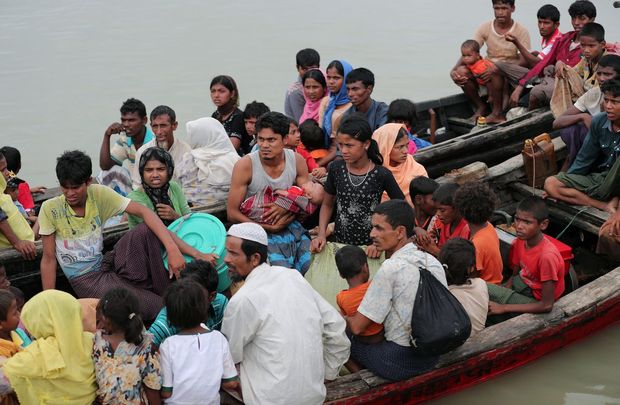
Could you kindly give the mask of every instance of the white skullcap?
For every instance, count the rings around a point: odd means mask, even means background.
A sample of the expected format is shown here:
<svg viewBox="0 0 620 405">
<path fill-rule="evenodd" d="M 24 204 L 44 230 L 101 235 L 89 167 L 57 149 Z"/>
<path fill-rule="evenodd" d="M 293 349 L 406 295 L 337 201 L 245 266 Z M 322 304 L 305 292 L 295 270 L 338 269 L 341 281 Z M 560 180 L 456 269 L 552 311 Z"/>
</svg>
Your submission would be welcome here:
<svg viewBox="0 0 620 405">
<path fill-rule="evenodd" d="M 266 232 L 259 224 L 250 222 L 246 222 L 232 225 L 228 230 L 227 235 L 247 240 L 256 242 L 265 246 L 268 246 L 268 237 Z"/>
</svg>

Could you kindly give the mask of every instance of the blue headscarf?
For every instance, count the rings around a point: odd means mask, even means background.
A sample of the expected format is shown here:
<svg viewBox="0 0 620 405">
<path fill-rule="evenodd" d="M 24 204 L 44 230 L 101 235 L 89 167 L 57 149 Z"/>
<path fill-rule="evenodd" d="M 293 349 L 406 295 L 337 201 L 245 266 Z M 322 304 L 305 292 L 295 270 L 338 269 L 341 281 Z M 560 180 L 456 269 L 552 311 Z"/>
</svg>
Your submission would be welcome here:
<svg viewBox="0 0 620 405">
<path fill-rule="evenodd" d="M 329 147 L 332 129 L 332 115 L 337 106 L 343 105 L 349 103 L 350 101 L 347 95 L 346 78 L 353 68 L 346 60 L 337 60 L 342 64 L 344 71 L 343 83 L 338 93 L 334 95 L 335 94 L 330 93 L 329 101 L 323 117 L 322 125 L 325 137 L 325 143 L 326 147 Z"/>
</svg>

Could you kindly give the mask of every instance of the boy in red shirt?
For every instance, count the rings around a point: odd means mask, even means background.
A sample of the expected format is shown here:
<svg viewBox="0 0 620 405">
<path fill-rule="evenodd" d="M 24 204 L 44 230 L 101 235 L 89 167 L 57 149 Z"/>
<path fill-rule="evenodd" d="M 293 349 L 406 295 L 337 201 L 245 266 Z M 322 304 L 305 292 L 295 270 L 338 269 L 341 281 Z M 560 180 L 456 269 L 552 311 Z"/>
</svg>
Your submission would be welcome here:
<svg viewBox="0 0 620 405">
<path fill-rule="evenodd" d="M 543 234 L 549 223 L 549 213 L 544 200 L 538 197 L 528 197 L 522 201 L 517 208 L 515 216 L 515 225 L 517 233 L 517 239 L 513 242 L 510 252 L 510 266 L 513 272 L 513 276 L 503 287 L 488 284 L 490 302 L 488 323 L 492 324 L 516 316 L 521 313 L 542 313 L 551 311 L 554 303 L 564 293 L 564 275 L 565 271 L 564 262 L 558 249 Z"/>
<path fill-rule="evenodd" d="M 418 239 L 417 243 L 419 248 L 437 257 L 442 246 L 449 240 L 458 237 L 465 239 L 469 239 L 470 235 L 470 230 L 468 224 L 454 205 L 453 200 L 455 194 L 459 188 L 459 185 L 455 183 L 448 183 L 440 186 L 433 194 L 433 200 L 435 204 L 437 219 L 429 230 L 432 240 L 422 240 Z"/>
<path fill-rule="evenodd" d="M 467 222 L 471 233 L 470 238 L 475 247 L 476 268 L 480 273 L 480 277 L 488 283 L 500 285 L 503 278 L 503 263 L 500 251 L 500 241 L 494 226 L 489 221 L 497 204 L 497 198 L 495 194 L 486 184 L 478 182 L 472 182 L 464 185 L 455 193 L 454 204 Z"/>
</svg>

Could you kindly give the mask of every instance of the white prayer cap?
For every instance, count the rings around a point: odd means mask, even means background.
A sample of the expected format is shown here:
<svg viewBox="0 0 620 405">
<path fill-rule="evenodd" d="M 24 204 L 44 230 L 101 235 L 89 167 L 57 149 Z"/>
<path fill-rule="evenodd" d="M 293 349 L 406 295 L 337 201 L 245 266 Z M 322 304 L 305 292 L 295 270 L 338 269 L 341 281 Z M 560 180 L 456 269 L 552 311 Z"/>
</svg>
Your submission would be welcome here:
<svg viewBox="0 0 620 405">
<path fill-rule="evenodd" d="M 246 222 L 232 225 L 228 230 L 227 235 L 247 240 L 256 242 L 265 246 L 268 246 L 268 237 L 266 232 L 259 224 L 250 222 Z"/>
</svg>

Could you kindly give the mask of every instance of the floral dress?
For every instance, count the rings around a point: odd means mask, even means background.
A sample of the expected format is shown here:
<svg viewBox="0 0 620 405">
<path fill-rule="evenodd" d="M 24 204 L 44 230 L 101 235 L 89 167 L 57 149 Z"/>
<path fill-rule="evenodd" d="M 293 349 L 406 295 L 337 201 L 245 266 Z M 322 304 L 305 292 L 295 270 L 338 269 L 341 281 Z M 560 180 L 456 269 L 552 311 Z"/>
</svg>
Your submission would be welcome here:
<svg viewBox="0 0 620 405">
<path fill-rule="evenodd" d="M 98 386 L 97 395 L 98 403 L 105 404 L 132 404 L 139 405 L 148 403 L 142 384 L 151 389 L 156 390 L 161 390 L 161 378 L 159 356 L 151 350 L 152 336 L 144 331 L 143 340 L 138 346 L 124 341 L 117 346 L 116 351 L 113 351 L 111 344 L 103 338 L 101 331 L 97 331 L 94 338 L 93 355 Z"/>
</svg>

